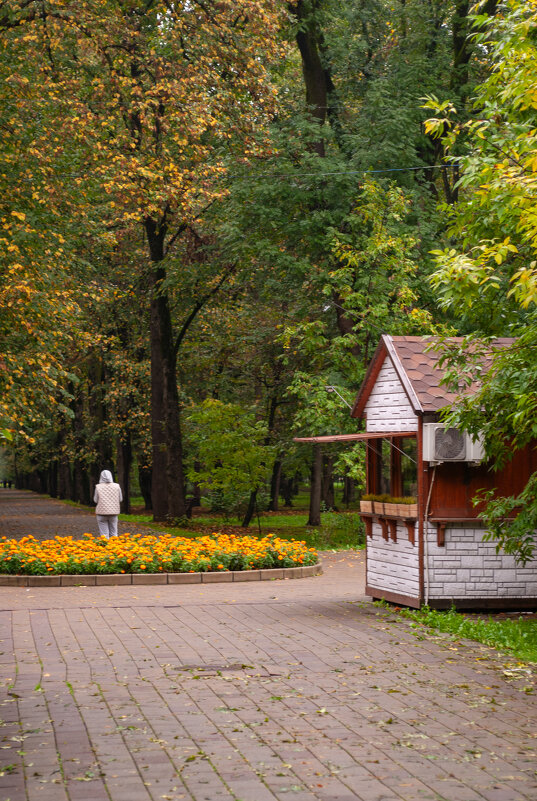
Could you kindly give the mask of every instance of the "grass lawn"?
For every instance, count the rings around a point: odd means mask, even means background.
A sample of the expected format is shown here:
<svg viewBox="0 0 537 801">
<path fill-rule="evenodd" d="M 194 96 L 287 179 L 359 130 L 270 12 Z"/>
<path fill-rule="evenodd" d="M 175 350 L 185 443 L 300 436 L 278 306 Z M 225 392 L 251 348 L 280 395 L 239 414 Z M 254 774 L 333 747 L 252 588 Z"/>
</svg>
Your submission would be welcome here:
<svg viewBox="0 0 537 801">
<path fill-rule="evenodd" d="M 263 536 L 271 532 L 282 539 L 305 541 L 307 546 L 321 550 L 344 550 L 364 547 L 365 536 L 363 525 L 358 515 L 352 512 L 324 512 L 321 517 L 321 527 L 306 527 L 308 513 L 291 511 L 286 513 L 266 513 L 260 516 L 259 521 L 255 517 L 247 530 L 242 528 L 238 519 L 225 520 L 216 514 L 208 514 L 195 515 L 187 526 L 174 526 L 153 523 L 151 515 L 138 514 L 120 515 L 120 520 L 127 522 L 140 523 L 165 532 L 187 537 L 195 537 L 201 534 L 224 531 L 228 533 L 258 535 Z"/>
<path fill-rule="evenodd" d="M 457 612 L 453 610 L 439 611 L 425 608 L 420 610 L 397 609 L 397 614 L 413 621 L 413 626 L 417 627 L 426 626 L 450 634 L 456 639 L 470 639 L 509 653 L 520 661 L 537 663 L 537 614 L 508 615 L 504 614 L 486 616 Z"/>
<path fill-rule="evenodd" d="M 239 518 L 224 519 L 222 515 L 201 510 L 199 514 L 195 509 L 193 518 L 185 525 L 175 525 L 155 523 L 150 513 L 119 514 L 120 521 L 142 524 L 155 530 L 180 536 L 194 538 L 201 535 L 216 532 L 233 533 L 239 535 L 264 536 L 271 533 L 283 539 L 304 541 L 308 547 L 320 550 L 338 550 L 361 549 L 365 547 L 365 529 L 358 513 L 353 510 L 337 512 L 322 512 L 321 517 L 321 525 L 317 527 L 306 527 L 308 515 L 307 502 L 305 508 L 300 509 L 295 507 L 278 512 L 263 512 L 258 519 L 254 517 L 249 527 L 244 529 Z M 86 507 L 77 502 L 62 499 L 63 503 L 94 512 L 94 507 Z M 134 507 L 144 499 L 135 496 L 131 501 Z"/>
</svg>

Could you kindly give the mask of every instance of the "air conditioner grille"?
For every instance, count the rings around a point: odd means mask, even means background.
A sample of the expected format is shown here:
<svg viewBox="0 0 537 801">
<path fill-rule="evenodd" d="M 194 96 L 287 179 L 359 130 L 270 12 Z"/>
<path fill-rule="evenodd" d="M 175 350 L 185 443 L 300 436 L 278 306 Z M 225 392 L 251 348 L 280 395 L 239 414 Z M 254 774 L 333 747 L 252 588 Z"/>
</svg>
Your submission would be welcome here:
<svg viewBox="0 0 537 801">
<path fill-rule="evenodd" d="M 435 441 L 435 459 L 440 460 L 464 460 L 466 454 L 465 439 L 464 434 L 455 428 L 439 428 L 434 431 Z"/>
</svg>

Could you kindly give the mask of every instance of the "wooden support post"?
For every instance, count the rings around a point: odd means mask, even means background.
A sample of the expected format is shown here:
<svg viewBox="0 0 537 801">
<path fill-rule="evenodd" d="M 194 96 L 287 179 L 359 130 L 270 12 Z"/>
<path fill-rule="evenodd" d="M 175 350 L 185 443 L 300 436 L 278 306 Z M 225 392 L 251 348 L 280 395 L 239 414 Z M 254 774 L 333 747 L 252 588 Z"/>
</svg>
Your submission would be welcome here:
<svg viewBox="0 0 537 801">
<path fill-rule="evenodd" d="M 407 529 L 408 539 L 413 546 L 415 543 L 415 521 L 411 520 L 405 520 L 404 522 Z"/>
<path fill-rule="evenodd" d="M 388 528 L 388 522 L 386 518 L 380 517 L 379 518 L 379 522 L 381 526 L 382 532 L 382 536 L 385 541 L 388 541 L 389 537 Z"/>
<path fill-rule="evenodd" d="M 366 536 L 372 538 L 373 534 L 373 521 L 371 517 L 369 516 L 362 516 L 361 518 L 364 523 L 365 526 Z"/>
</svg>

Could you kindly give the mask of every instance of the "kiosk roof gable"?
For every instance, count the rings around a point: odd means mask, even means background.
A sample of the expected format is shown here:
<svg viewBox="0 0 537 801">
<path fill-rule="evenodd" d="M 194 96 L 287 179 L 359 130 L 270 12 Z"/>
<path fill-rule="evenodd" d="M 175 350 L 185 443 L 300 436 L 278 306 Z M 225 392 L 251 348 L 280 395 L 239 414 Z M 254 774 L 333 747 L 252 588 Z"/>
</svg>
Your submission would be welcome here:
<svg viewBox="0 0 537 801">
<path fill-rule="evenodd" d="M 407 394 L 409 402 L 416 413 L 437 412 L 455 401 L 457 395 L 449 391 L 442 383 L 445 372 L 438 364 L 441 354 L 440 349 L 434 349 L 434 337 L 383 335 L 371 362 L 357 397 L 351 413 L 353 417 L 361 417 L 368 399 L 385 359 L 389 357 Z M 491 344 L 491 356 L 494 350 L 508 347 L 514 342 L 514 338 L 498 338 Z M 453 337 L 449 341 L 455 343 L 462 342 L 462 337 Z M 491 364 L 491 358 L 484 364 L 485 369 Z"/>
</svg>

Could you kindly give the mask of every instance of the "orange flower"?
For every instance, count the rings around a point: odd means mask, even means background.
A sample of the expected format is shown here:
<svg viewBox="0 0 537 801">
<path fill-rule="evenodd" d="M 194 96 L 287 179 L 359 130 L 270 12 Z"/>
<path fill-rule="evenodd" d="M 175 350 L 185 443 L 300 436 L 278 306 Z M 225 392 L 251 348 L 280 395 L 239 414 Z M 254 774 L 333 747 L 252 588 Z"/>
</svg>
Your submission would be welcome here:
<svg viewBox="0 0 537 801">
<path fill-rule="evenodd" d="M 214 534 L 195 538 L 184 538 L 165 534 L 160 537 L 151 536 L 123 535 L 106 542 L 100 537 L 85 534 L 83 540 L 75 540 L 70 536 L 41 541 L 29 536 L 17 541 L 0 537 L 0 558 L 11 558 L 15 555 L 20 557 L 24 566 L 22 572 L 35 572 L 36 566 L 40 565 L 43 572 L 54 572 L 57 564 L 68 560 L 75 564 L 91 560 L 100 566 L 98 570 L 106 572 L 109 560 L 121 559 L 130 564 L 139 563 L 139 571 L 146 571 L 148 563 L 154 564 L 154 569 L 163 572 L 169 560 L 178 559 L 184 562 L 184 571 L 195 572 L 192 564 L 199 560 L 207 567 L 214 558 L 216 565 L 215 570 L 225 570 L 225 563 L 230 556 L 240 555 L 250 568 L 254 568 L 270 552 L 278 561 L 289 560 L 289 564 L 301 564 L 307 561 L 316 562 L 315 550 L 306 548 L 304 542 L 282 540 L 272 535 L 261 537 Z M 218 555 L 225 557 L 222 563 L 217 560 Z"/>
</svg>

